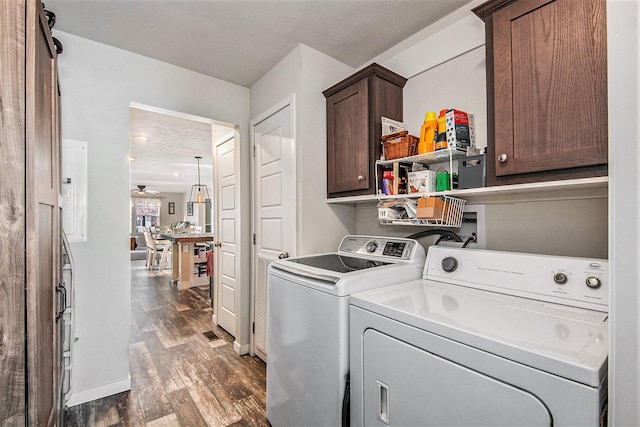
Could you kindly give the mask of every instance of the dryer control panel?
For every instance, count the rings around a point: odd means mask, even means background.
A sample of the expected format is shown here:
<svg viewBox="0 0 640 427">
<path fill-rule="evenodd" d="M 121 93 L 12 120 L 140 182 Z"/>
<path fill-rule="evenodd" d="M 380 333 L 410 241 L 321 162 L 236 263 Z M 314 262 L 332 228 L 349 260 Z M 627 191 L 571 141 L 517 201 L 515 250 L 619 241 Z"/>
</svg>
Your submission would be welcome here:
<svg viewBox="0 0 640 427">
<path fill-rule="evenodd" d="M 555 256 L 484 250 L 449 248 L 433 246 L 429 250 L 423 278 L 533 299 L 589 309 L 608 312 L 609 301 L 608 260 Z"/>
</svg>

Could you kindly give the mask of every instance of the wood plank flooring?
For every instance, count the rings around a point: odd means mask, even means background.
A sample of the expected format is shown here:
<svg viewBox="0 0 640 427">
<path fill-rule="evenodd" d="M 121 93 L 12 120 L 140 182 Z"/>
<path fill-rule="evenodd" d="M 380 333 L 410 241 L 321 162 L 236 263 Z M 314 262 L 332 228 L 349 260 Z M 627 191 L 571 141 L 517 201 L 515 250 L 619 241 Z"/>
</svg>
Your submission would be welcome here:
<svg viewBox="0 0 640 427">
<path fill-rule="evenodd" d="M 260 359 L 249 356 L 238 356 L 233 350 L 233 337 L 212 325 L 207 286 L 179 291 L 169 285 L 167 272 L 147 271 L 144 261 L 131 261 L 131 323 L 129 352 L 132 387 L 130 391 L 69 408 L 66 413 L 66 424 L 71 427 L 96 426 L 190 426 L 268 426 L 265 413 L 266 397 L 266 366 Z M 216 336 L 203 334 L 210 331 Z"/>
</svg>

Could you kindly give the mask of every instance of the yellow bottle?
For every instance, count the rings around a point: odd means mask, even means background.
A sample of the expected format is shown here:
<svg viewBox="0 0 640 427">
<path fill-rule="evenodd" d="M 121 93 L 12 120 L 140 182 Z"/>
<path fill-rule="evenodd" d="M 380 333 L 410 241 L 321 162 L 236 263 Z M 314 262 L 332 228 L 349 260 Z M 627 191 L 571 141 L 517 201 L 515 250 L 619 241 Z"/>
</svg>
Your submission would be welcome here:
<svg viewBox="0 0 640 427">
<path fill-rule="evenodd" d="M 434 151 L 434 147 L 437 136 L 437 125 L 438 125 L 435 111 L 426 113 L 424 122 L 421 129 L 419 142 L 418 147 L 418 154 L 422 154 Z"/>
<path fill-rule="evenodd" d="M 437 120 L 438 126 L 438 134 L 435 146 L 435 150 L 445 149 L 447 148 L 446 127 L 446 119 L 445 115 L 447 110 L 441 110 L 439 116 Z"/>
</svg>

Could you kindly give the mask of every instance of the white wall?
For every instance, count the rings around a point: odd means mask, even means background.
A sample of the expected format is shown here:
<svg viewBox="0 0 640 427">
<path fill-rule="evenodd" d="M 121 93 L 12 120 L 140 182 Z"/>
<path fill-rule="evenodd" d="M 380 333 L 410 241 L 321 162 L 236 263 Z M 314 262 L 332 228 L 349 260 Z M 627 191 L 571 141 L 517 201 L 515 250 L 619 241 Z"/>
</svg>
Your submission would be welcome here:
<svg viewBox="0 0 640 427">
<path fill-rule="evenodd" d="M 640 69 L 638 21 L 640 17 L 640 3 L 632 0 L 608 0 L 607 5 L 608 46 L 609 116 L 609 142 L 610 238 L 611 309 L 610 314 L 609 401 L 610 414 L 609 426 L 637 426 L 640 419 L 640 210 L 640 175 L 637 168 L 640 163 L 640 150 L 638 145 L 640 132 L 640 88 L 639 81 Z"/>
<path fill-rule="evenodd" d="M 257 117 L 292 94 L 295 94 L 296 162 L 297 202 L 297 256 L 335 250 L 343 236 L 355 231 L 355 209 L 350 206 L 336 206 L 326 204 L 326 103 L 322 91 L 354 72 L 352 68 L 315 50 L 304 45 L 299 45 L 257 82 L 251 88 L 251 118 Z"/>
<path fill-rule="evenodd" d="M 243 145 L 248 147 L 249 95 L 248 89 L 168 64 L 55 30 L 53 34 L 63 42 L 65 49 L 59 60 L 62 101 L 62 137 L 88 141 L 88 242 L 72 244 L 76 270 L 76 338 L 72 379 L 73 395 L 70 405 L 77 404 L 129 388 L 129 367 L 128 360 L 130 281 L 128 249 L 130 192 L 128 155 L 129 151 L 129 103 L 135 102 L 239 125 Z"/>
<path fill-rule="evenodd" d="M 160 221 L 159 225 L 166 228 L 171 224 L 184 219 L 186 212 L 186 205 L 183 203 L 184 193 L 162 193 L 162 204 L 160 212 Z M 169 214 L 168 206 L 169 202 L 173 202 L 175 206 L 175 214 Z"/>
</svg>

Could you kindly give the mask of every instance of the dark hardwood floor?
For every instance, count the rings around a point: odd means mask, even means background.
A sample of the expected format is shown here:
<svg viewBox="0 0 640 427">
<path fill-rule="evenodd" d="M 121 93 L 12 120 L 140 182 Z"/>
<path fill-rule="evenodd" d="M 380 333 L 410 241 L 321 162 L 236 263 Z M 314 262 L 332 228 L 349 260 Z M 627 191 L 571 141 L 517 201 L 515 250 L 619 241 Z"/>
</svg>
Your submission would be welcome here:
<svg viewBox="0 0 640 427">
<path fill-rule="evenodd" d="M 168 284 L 168 272 L 147 271 L 144 261 L 131 261 L 131 324 L 129 352 L 130 356 L 131 390 L 126 392 L 73 407 L 66 411 L 67 426 L 269 426 L 265 414 L 265 400 L 266 366 L 260 359 L 249 356 L 238 356 L 233 349 L 233 338 L 223 330 L 215 327 L 212 322 L 208 296 L 208 286 L 179 291 Z"/>
</svg>

